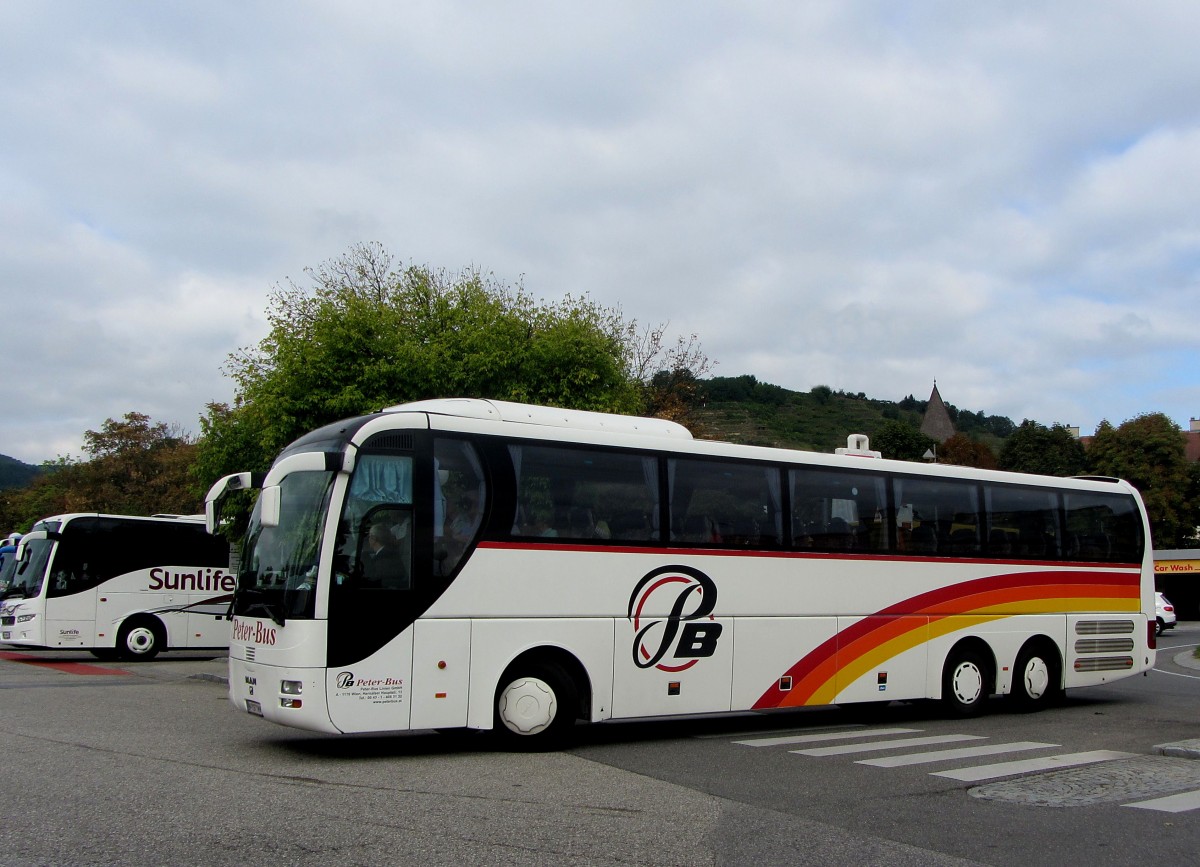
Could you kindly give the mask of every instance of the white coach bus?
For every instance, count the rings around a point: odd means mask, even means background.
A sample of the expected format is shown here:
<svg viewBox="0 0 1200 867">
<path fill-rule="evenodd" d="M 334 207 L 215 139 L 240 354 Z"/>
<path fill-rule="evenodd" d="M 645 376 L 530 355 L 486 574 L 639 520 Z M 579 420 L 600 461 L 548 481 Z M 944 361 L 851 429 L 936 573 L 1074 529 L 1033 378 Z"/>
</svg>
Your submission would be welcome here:
<svg viewBox="0 0 1200 867">
<path fill-rule="evenodd" d="M 0 598 L 0 643 L 28 649 L 87 649 L 99 658 L 152 659 L 160 650 L 227 648 L 230 629 L 228 614 L 236 579 L 229 569 L 229 544 L 206 533 L 202 517 L 165 516 L 143 517 L 102 514 L 65 514 L 40 520 L 20 541 L 11 583 Z"/>
<path fill-rule="evenodd" d="M 435 400 L 403 405 L 315 430 L 284 449 L 263 481 L 241 560 L 230 647 L 230 699 L 237 708 L 287 726 L 337 733 L 466 727 L 552 742 L 579 719 L 587 721 L 893 700 L 940 699 L 959 714 L 976 714 L 995 693 L 1033 709 L 1053 701 L 1064 689 L 1107 682 L 1152 668 L 1155 658 L 1153 573 L 1147 518 L 1137 492 L 1125 481 L 1053 478 L 874 459 L 861 440 L 836 456 L 693 440 L 685 428 L 670 422 L 476 400 Z M 205 505 L 212 530 L 226 492 L 254 485 L 243 473 L 214 484 Z"/>
</svg>

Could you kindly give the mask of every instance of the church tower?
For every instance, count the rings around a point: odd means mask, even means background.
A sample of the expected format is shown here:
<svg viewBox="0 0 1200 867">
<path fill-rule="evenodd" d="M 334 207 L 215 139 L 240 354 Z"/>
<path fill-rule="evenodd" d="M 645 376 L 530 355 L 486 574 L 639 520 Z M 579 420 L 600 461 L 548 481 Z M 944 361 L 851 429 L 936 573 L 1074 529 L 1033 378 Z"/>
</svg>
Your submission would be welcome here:
<svg viewBox="0 0 1200 867">
<path fill-rule="evenodd" d="M 956 431 L 945 404 L 940 395 L 935 380 L 930 398 L 919 431 L 941 444 L 955 435 Z"/>
</svg>

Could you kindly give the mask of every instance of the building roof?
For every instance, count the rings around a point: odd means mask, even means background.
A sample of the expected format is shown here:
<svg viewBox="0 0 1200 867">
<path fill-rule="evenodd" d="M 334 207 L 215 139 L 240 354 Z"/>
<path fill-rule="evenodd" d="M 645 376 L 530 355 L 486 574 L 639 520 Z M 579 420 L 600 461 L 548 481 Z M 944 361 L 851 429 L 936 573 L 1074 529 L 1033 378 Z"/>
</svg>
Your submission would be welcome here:
<svg viewBox="0 0 1200 867">
<path fill-rule="evenodd" d="M 919 432 L 933 439 L 940 444 L 955 435 L 956 431 L 945 404 L 940 395 L 935 380 Z"/>
<path fill-rule="evenodd" d="M 1189 462 L 1193 462 L 1200 461 L 1200 431 L 1194 430 L 1184 431 L 1185 441 L 1185 451 L 1186 457 Z"/>
</svg>

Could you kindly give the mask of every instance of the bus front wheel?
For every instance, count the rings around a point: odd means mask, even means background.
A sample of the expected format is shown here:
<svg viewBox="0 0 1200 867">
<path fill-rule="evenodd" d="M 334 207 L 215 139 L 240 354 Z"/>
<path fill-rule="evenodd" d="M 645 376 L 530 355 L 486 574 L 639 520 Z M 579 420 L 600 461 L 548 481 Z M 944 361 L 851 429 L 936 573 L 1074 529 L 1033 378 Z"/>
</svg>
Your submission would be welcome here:
<svg viewBox="0 0 1200 867">
<path fill-rule="evenodd" d="M 942 703 L 952 715 L 960 717 L 974 716 L 980 714 L 983 710 L 990 691 L 990 670 L 982 656 L 976 651 L 969 649 L 961 649 L 953 652 L 947 660 L 943 673 L 942 696 Z"/>
<path fill-rule="evenodd" d="M 518 669 L 504 677 L 497 692 L 495 710 L 495 731 L 511 743 L 530 747 L 547 748 L 561 743 L 574 725 L 577 700 L 572 682 L 557 665 L 539 664 Z"/>
<path fill-rule="evenodd" d="M 147 617 L 137 617 L 126 621 L 119 630 L 116 650 L 121 659 L 132 661 L 144 661 L 154 658 L 165 645 L 164 631 L 157 620 Z"/>
</svg>

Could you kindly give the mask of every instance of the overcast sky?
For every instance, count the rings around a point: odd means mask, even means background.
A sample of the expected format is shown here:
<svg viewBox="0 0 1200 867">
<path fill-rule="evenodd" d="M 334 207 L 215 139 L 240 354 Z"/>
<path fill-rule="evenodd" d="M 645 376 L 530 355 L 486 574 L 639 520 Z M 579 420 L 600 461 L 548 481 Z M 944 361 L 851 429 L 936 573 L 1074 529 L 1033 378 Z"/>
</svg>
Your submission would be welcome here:
<svg viewBox="0 0 1200 867">
<path fill-rule="evenodd" d="M 474 265 L 547 300 L 582 292 L 642 323 L 670 322 L 670 333 L 697 333 L 719 376 L 748 375 L 798 391 L 821 385 L 882 399 L 927 398 L 935 378 L 943 398 L 961 408 L 1083 428 L 1163 411 L 1184 428 L 1200 410 L 1200 4 L 1193 2 L 758 2 L 469 3 L 465 2 L 71 2 L 7 0 L 0 4 L 0 298 L 2 302 L 0 452 L 33 463 L 80 451 L 83 432 L 134 410 L 197 434 L 206 402 L 234 397 L 222 365 L 229 353 L 264 337 L 269 292 L 361 242 L 380 242 L 400 260 L 454 271 Z"/>
</svg>

